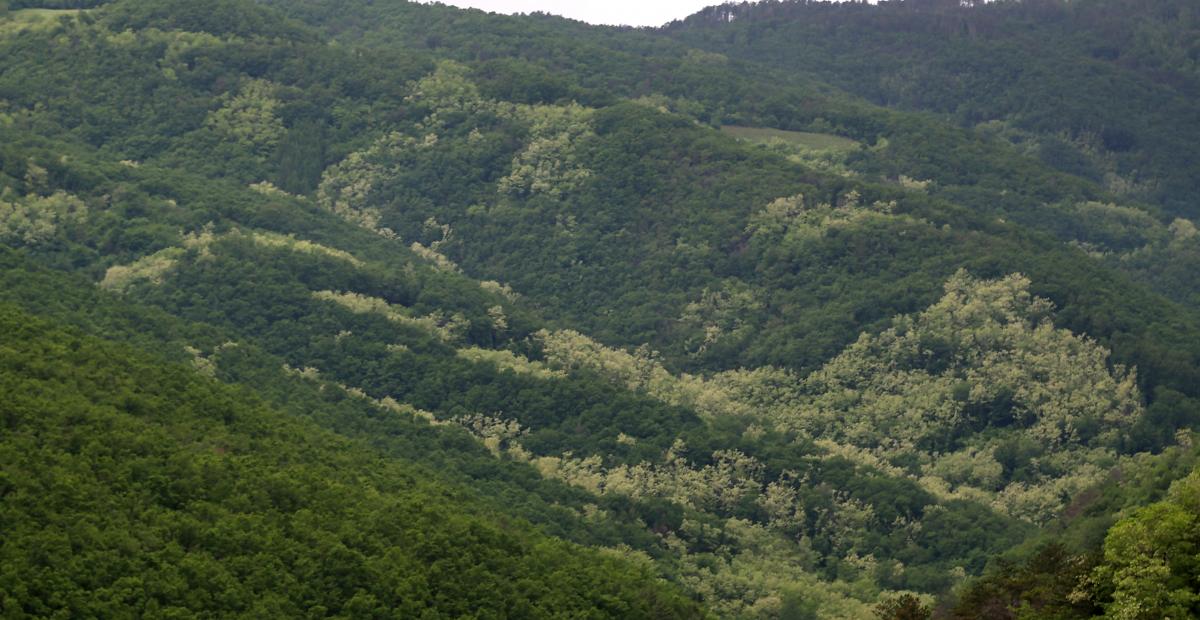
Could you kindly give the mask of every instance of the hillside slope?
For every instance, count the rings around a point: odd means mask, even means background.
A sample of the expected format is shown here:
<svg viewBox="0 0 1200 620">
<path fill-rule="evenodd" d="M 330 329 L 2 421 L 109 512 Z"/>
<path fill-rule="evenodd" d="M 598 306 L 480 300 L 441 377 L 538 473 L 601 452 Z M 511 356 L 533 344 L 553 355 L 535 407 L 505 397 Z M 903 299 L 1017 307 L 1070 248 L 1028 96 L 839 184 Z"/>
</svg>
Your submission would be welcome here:
<svg viewBox="0 0 1200 620">
<path fill-rule="evenodd" d="M 116 0 L 27 28 L 0 29 L 0 297 L 13 324 L 7 379 L 44 395 L 13 420 L 38 472 L 3 484 L 64 485 L 83 465 L 95 505 L 55 504 L 64 532 L 99 508 L 132 517 L 112 527 L 167 528 L 159 540 L 138 540 L 118 565 L 104 545 L 76 544 L 112 567 L 109 582 L 90 581 L 64 557 L 39 555 L 33 503 L 6 491 L 2 505 L 24 529 L 4 550 L 79 596 L 55 598 L 13 571 L 11 603 L 33 615 L 86 610 L 88 593 L 118 610 L 170 604 L 195 613 L 279 613 L 287 615 L 454 614 L 597 616 L 871 617 L 873 605 L 911 591 L 926 601 L 964 588 L 1005 552 L 1065 531 L 1075 554 L 1100 548 L 1111 524 L 1161 495 L 1190 466 L 1175 463 L 1134 491 L 1111 486 L 1120 472 L 1150 472 L 1182 450 L 1200 416 L 1200 318 L 1188 292 L 1165 294 L 1200 249 L 1194 223 L 1156 196 L 1127 194 L 1084 170 L 1067 169 L 1010 140 L 922 109 L 890 110 L 818 70 L 798 76 L 775 58 L 733 48 L 717 54 L 701 16 L 665 32 L 596 28 L 547 16 L 506 17 L 414 3 Z M 199 533 L 159 523 L 202 518 L 260 524 L 266 565 L 252 580 Z M 304 536 L 345 537 L 346 570 L 312 565 Z M 183 576 L 214 596 L 188 599 L 149 575 L 186 559 L 203 566 Z M 1095 573 L 1088 610 L 1121 604 L 1116 564 Z M 116 452 L 74 458 L 75 423 Z M 140 435 L 158 437 L 139 472 L 121 468 L 139 457 L 119 448 Z M 150 599 L 108 593 L 122 578 L 153 581 Z M 214 419 L 193 408 L 216 398 L 237 417 Z M 239 595 L 216 596 L 221 578 L 248 582 Z M 264 597 L 271 573 L 295 587 Z M 213 436 L 225 454 L 195 449 Z M 246 507 L 229 485 L 263 501 Z"/>
<path fill-rule="evenodd" d="M 972 7 L 950 2 L 885 2 L 875 6 L 792 0 L 757 4 L 728 4 L 712 7 L 666 28 L 666 33 L 688 44 L 796 72 L 896 108 L 940 113 L 964 126 L 1005 137 L 1053 167 L 1096 180 L 1127 199 L 1157 203 L 1173 214 L 1196 218 L 1194 166 L 1200 115 L 1192 101 L 1200 90 L 1200 51 L 1195 42 L 1200 23 L 1194 4 L 1186 1 L 1107 0 L 974 3 Z"/>
<path fill-rule="evenodd" d="M 422 468 L 385 458 L 362 442 L 349 442 L 317 427 L 277 413 L 243 390 L 223 388 L 184 365 L 170 364 L 75 331 L 57 328 L 7 305 L 0 312 L 0 361 L 5 434 L 0 446 L 4 533 L 1 607 L 12 617 L 150 615 L 181 617 L 231 616 L 448 617 L 482 613 L 502 617 L 695 617 L 699 610 L 684 597 L 628 563 L 548 538 L 519 522 L 487 516 L 452 487 L 430 483 Z"/>
</svg>

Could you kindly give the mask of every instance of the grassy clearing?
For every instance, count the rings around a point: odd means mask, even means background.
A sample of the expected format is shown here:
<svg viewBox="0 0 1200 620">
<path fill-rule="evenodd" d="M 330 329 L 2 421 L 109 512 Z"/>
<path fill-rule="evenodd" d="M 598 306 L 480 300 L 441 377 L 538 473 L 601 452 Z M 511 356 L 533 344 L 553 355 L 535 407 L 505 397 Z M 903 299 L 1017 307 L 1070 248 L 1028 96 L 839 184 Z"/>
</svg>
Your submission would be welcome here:
<svg viewBox="0 0 1200 620">
<path fill-rule="evenodd" d="M 859 148 L 858 142 L 837 135 L 783 130 L 778 129 L 736 126 L 722 126 L 721 131 L 737 139 L 757 143 L 768 143 L 774 140 L 779 140 L 813 150 L 824 151 L 850 152 Z"/>
<path fill-rule="evenodd" d="M 34 30 L 50 28 L 57 24 L 61 16 L 78 17 L 84 10 L 76 9 L 44 9 L 34 8 L 32 9 L 22 9 L 10 11 L 6 17 L 0 18 L 0 35 L 20 32 L 27 30 Z"/>
</svg>

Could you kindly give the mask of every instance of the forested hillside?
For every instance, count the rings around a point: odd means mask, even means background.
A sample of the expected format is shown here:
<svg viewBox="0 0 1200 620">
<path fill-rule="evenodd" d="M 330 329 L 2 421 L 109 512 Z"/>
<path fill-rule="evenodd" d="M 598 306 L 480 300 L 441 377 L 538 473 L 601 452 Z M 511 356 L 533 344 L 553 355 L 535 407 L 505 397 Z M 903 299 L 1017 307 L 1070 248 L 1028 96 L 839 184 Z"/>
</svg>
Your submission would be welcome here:
<svg viewBox="0 0 1200 620">
<path fill-rule="evenodd" d="M 59 329 L 8 306 L 1 313 L 5 442 L 3 454 L 3 606 L 9 616 L 229 615 L 291 617 L 316 614 L 346 617 L 484 614 L 516 617 L 585 616 L 692 617 L 699 610 L 680 593 L 660 584 L 644 569 L 540 535 L 526 525 L 492 517 L 452 486 L 432 484 L 429 471 L 381 455 L 365 442 L 352 442 L 272 410 L 250 393 L 223 388 L 188 366 L 162 363 L 75 331 Z"/>
<path fill-rule="evenodd" d="M 0 4 L 0 593 L 5 617 L 101 616 L 827 618 L 959 617 L 1154 618 L 1199 614 L 1194 427 L 1200 423 L 1200 320 L 1194 190 L 1193 13 L 1184 2 L 1141 12 L 1132 0 L 943 6 L 938 3 L 724 5 L 655 31 L 596 27 L 544 15 L 509 17 L 401 1 L 130 0 L 21 3 Z"/>
<path fill-rule="evenodd" d="M 1166 212 L 1196 218 L 1194 165 L 1199 154 L 1194 139 L 1200 115 L 1192 101 L 1200 90 L 1200 12 L 1187 0 L 1103 0 L 964 3 L 939 1 L 883 2 L 876 6 L 795 0 L 777 0 L 753 4 L 729 4 L 713 7 L 666 28 L 673 37 L 699 47 L 775 66 L 826 82 L 880 104 L 902 109 L 937 112 L 959 125 L 1004 139 L 1054 168 L 1099 182 L 1121 198 L 1160 203 Z"/>
</svg>

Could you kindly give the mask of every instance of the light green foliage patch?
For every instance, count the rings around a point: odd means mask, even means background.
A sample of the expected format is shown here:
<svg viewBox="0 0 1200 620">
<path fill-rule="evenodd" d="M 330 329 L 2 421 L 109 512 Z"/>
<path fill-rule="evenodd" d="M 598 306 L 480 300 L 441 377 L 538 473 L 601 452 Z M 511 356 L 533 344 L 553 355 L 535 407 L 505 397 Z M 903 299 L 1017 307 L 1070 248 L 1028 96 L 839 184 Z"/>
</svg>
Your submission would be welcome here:
<svg viewBox="0 0 1200 620">
<path fill-rule="evenodd" d="M 750 407 L 733 399 L 726 393 L 701 377 L 687 374 L 674 375 L 664 367 L 655 352 L 644 346 L 631 353 L 623 350 L 607 347 L 580 333 L 570 330 L 551 331 L 541 330 L 535 336 L 541 344 L 551 367 L 569 371 L 582 369 L 597 373 L 632 390 L 642 391 L 666 403 L 694 408 L 700 414 L 706 416 L 749 414 Z"/>
<path fill-rule="evenodd" d="M 1011 515 L 1039 523 L 1051 517 L 1076 493 L 1103 478 L 1107 467 L 1115 463 L 1115 447 L 1143 411 L 1134 371 L 1108 367 L 1108 351 L 1092 341 L 1052 326 L 1050 304 L 1028 293 L 1029 280 L 1017 275 L 993 281 L 977 280 L 962 271 L 946 283 L 944 299 L 918 315 L 896 318 L 893 327 L 878 335 L 866 335 L 804 381 L 786 370 L 766 368 L 722 372 L 710 378 L 670 374 L 646 348 L 631 353 L 605 347 L 575 332 L 542 332 L 538 335 L 552 368 L 589 370 L 669 403 L 688 406 L 708 416 L 754 416 L 770 426 L 797 431 L 819 440 L 829 453 L 884 472 L 911 477 L 938 497 L 978 500 Z M 1012 445 L 1037 445 L 1042 456 L 1024 467 L 1021 480 L 1013 481 Z M 904 457 L 924 465 L 913 469 L 895 468 L 888 461 Z M 987 441 L 974 435 L 987 430 Z"/>
<path fill-rule="evenodd" d="M 837 205 L 826 204 L 808 205 L 803 195 L 780 198 L 771 202 L 763 209 L 751 215 L 745 231 L 749 234 L 772 240 L 781 240 L 786 243 L 797 243 L 825 236 L 830 229 L 848 228 L 868 220 L 885 220 L 890 217 L 896 204 L 879 202 L 869 206 L 860 204 L 860 195 L 852 190 L 840 199 Z"/>
<path fill-rule="evenodd" d="M 224 139 L 235 143 L 264 158 L 270 154 L 285 132 L 284 124 L 278 114 L 281 103 L 275 96 L 276 86 L 264 80 L 257 79 L 244 81 L 236 93 L 224 95 L 222 107 L 210 113 L 204 124 Z"/>
<path fill-rule="evenodd" d="M 722 617 L 777 618 L 787 599 L 800 599 L 827 617 L 866 618 L 868 606 L 862 601 L 872 598 L 879 588 L 872 579 L 875 560 L 838 547 L 856 567 L 857 581 L 828 583 L 813 571 L 817 558 L 806 538 L 797 542 L 789 536 L 804 521 L 804 508 L 790 479 L 764 484 L 762 464 L 752 457 L 733 449 L 713 453 L 713 464 L 698 468 L 689 464 L 687 446 L 678 441 L 666 453 L 663 465 L 644 463 L 606 467 L 599 456 L 534 456 L 519 443 L 529 432 L 514 421 L 478 414 L 457 419 L 496 455 L 530 463 L 545 477 L 561 480 L 599 495 L 615 495 L 638 499 L 664 498 L 699 511 L 724 512 L 747 500 L 756 503 L 771 516 L 767 525 L 733 517 L 721 522 L 723 543 L 719 548 L 698 553 L 690 549 L 687 540 L 702 540 L 717 535 L 711 525 L 685 519 L 677 533 L 668 533 L 663 543 L 679 556 L 680 581 Z M 871 512 L 861 504 L 842 497 L 823 517 L 829 526 L 844 532 L 865 525 Z"/>
<path fill-rule="evenodd" d="M 346 159 L 325 171 L 318 193 L 319 204 L 349 221 L 371 230 L 378 230 L 381 216 L 379 208 L 368 206 L 368 198 L 372 189 L 388 172 L 387 167 L 380 160 L 390 154 L 402 149 L 419 148 L 428 145 L 432 142 L 419 140 L 394 132 L 377 140 L 367 149 L 351 153 Z"/>
<path fill-rule="evenodd" d="M 458 350 L 458 356 L 473 362 L 485 362 L 494 364 L 497 368 L 530 375 L 542 379 L 548 379 L 561 378 L 566 376 L 565 372 L 553 370 L 540 362 L 532 361 L 506 350 L 485 349 L 477 347 L 471 347 Z"/>
<path fill-rule="evenodd" d="M 363 262 L 347 252 L 296 237 L 268 231 L 252 231 L 244 232 L 236 228 L 224 234 L 214 233 L 210 225 L 184 236 L 182 247 L 171 247 L 143 257 L 128 265 L 115 265 L 109 268 L 99 286 L 122 292 L 139 281 L 161 284 L 164 277 L 176 267 L 180 260 L 191 254 L 200 259 L 211 257 L 214 247 L 222 241 L 233 240 L 247 240 L 264 248 L 288 250 L 294 252 L 327 257 L 346 262 L 357 267 L 364 266 Z"/>
<path fill-rule="evenodd" d="M 680 580 L 696 593 L 723 618 L 786 618 L 785 611 L 806 610 L 811 615 L 806 617 L 861 619 L 870 618 L 870 606 L 862 601 L 873 588 L 866 575 L 873 566 L 868 562 L 862 566 L 863 579 L 858 582 L 847 580 L 831 583 L 808 571 L 805 566 L 810 558 L 796 551 L 789 541 L 759 525 L 743 520 L 732 519 L 723 523 L 732 540 L 709 553 L 684 555 L 680 570 Z M 693 534 L 703 529 L 701 524 L 684 522 Z M 741 553 L 731 553 L 736 546 Z"/>
<path fill-rule="evenodd" d="M 577 158 L 579 146 L 594 136 L 591 124 L 593 110 L 574 103 L 559 106 L 514 104 L 484 98 L 469 77 L 469 69 L 453 61 L 438 62 L 434 72 L 412 83 L 406 102 L 428 112 L 411 131 L 417 135 L 391 131 L 366 148 L 350 153 L 345 159 L 325 171 L 318 193 L 318 203 L 348 220 L 387 236 L 395 234 L 381 224 L 383 211 L 373 204 L 374 193 L 408 172 L 406 168 L 422 165 L 420 158 L 445 147 L 442 141 L 451 129 L 449 123 L 479 123 L 465 138 L 467 145 L 485 139 L 482 129 L 497 123 L 524 132 L 523 145 L 513 156 L 509 173 L 496 181 L 495 188 L 500 197 L 524 199 L 539 195 L 557 200 L 580 188 L 593 174 Z M 432 246 L 413 241 L 412 250 L 444 269 L 454 271 L 457 267 L 437 251 L 436 244 L 449 241 L 447 234 Z M 464 138 L 450 135 L 446 144 L 460 144 Z"/>
<path fill-rule="evenodd" d="M 697 101 L 681 97 L 670 97 L 659 94 L 649 94 L 630 100 L 634 103 L 645 106 L 663 113 L 676 114 L 698 122 L 698 117 L 704 113 L 704 105 Z"/>
<path fill-rule="evenodd" d="M 575 153 L 578 144 L 594 135 L 589 124 L 591 111 L 576 104 L 564 106 L 542 106 L 518 107 L 518 116 L 530 126 L 530 139 L 526 147 L 514 158 L 512 173 L 499 182 L 499 192 L 524 196 L 535 194 L 546 194 L 556 198 L 577 188 L 591 176 L 591 172 L 577 161 Z"/>
<path fill-rule="evenodd" d="M 269 181 L 264 181 L 252 184 L 248 187 L 254 191 L 268 197 L 289 198 L 295 198 L 297 197 L 279 188 Z"/>
<path fill-rule="evenodd" d="M 196 252 L 202 257 L 209 255 L 215 245 L 223 241 L 234 240 L 246 240 L 264 248 L 283 249 L 294 252 L 325 257 L 348 263 L 356 267 L 363 267 L 364 263 L 349 252 L 287 234 L 287 235 L 270 231 L 256 230 L 245 231 L 235 228 L 225 233 L 214 233 L 211 224 L 196 231 L 186 234 L 183 241 L 183 247 Z"/>
<path fill-rule="evenodd" d="M 844 137 L 830 134 L 735 126 L 722 126 L 721 132 L 736 139 L 759 146 L 804 167 L 819 170 L 846 177 L 858 176 L 846 164 L 847 156 L 861 148 L 860 143 Z M 887 141 L 881 138 L 882 144 Z"/>
<path fill-rule="evenodd" d="M 806 381 L 807 390 L 823 395 L 816 399 L 817 413 L 809 419 L 815 433 L 836 435 L 863 446 L 885 441 L 903 449 L 940 442 L 939 432 L 957 435 L 974 423 L 986 426 L 1012 426 L 1023 429 L 1034 439 L 1056 447 L 1069 443 L 1114 444 L 1122 428 L 1128 428 L 1142 412 L 1134 373 L 1119 367 L 1110 372 L 1107 365 L 1108 351 L 1091 341 L 1056 328 L 1049 322 L 1050 304 L 1029 294 L 1029 280 L 1016 275 L 995 281 L 980 281 L 961 272 L 947 282 L 943 299 L 920 315 L 896 319 L 895 326 L 876 336 L 866 335 Z M 981 407 L 998 417 L 971 420 L 972 410 Z"/>
<path fill-rule="evenodd" d="M 188 251 L 183 248 L 174 247 L 161 250 L 153 254 L 143 257 L 128 265 L 116 265 L 109 267 L 99 285 L 103 288 L 119 292 L 126 292 L 135 284 L 143 281 L 153 284 L 161 284 L 165 276 L 175 268 Z"/>
<path fill-rule="evenodd" d="M 314 298 L 335 303 L 353 312 L 361 314 L 377 314 L 395 323 L 420 329 L 434 335 L 445 342 L 454 342 L 460 340 L 463 334 L 469 327 L 469 322 L 461 314 L 447 315 L 442 312 L 427 316 L 414 317 L 405 308 L 391 304 L 381 299 L 350 292 L 317 291 L 313 293 Z"/>
<path fill-rule="evenodd" d="M 763 310 L 763 304 L 756 292 L 748 284 L 736 279 L 730 279 L 714 290 L 706 288 L 698 299 L 686 305 L 680 320 L 684 324 L 698 329 L 703 335 L 703 339 L 691 347 L 696 355 L 702 354 L 711 346 L 730 339 L 740 341 L 750 329 L 746 319 Z"/>
<path fill-rule="evenodd" d="M 444 114 L 472 114 L 487 110 L 492 106 L 482 98 L 477 87 L 469 78 L 469 68 L 457 62 L 445 60 L 438 62 L 434 72 L 416 81 L 410 88 L 411 93 L 406 99 L 407 103 L 420 104 L 428 107 L 430 111 L 421 124 L 426 130 L 435 133 L 445 128 Z"/>
<path fill-rule="evenodd" d="M 50 241 L 62 226 L 81 223 L 87 218 L 88 210 L 83 201 L 77 197 L 62 191 L 57 191 L 48 196 L 33 195 L 11 201 L 0 197 L 0 242 L 34 245 Z"/>
<path fill-rule="evenodd" d="M 947 282 L 943 299 L 919 315 L 896 318 L 893 327 L 876 336 L 864 334 L 856 343 L 803 382 L 808 404 L 792 423 L 818 437 L 827 437 L 885 455 L 917 454 L 928 460 L 924 486 L 944 496 L 949 486 L 969 487 L 968 497 L 999 490 L 993 505 L 1012 515 L 1038 522 L 1051 518 L 1073 494 L 1101 479 L 1125 433 L 1143 413 L 1134 371 L 1109 366 L 1107 350 L 1090 340 L 1052 326 L 1050 303 L 1028 294 L 1029 280 L 1017 275 L 993 281 L 977 280 L 961 272 Z M 1023 441 L 1047 453 L 1026 471 L 1027 479 L 1004 486 L 1003 468 L 994 455 L 1003 441 Z M 989 429 L 994 439 L 985 444 L 972 443 L 971 434 Z"/>
<path fill-rule="evenodd" d="M 46 30 L 51 29 L 58 25 L 63 18 L 76 19 L 86 11 L 75 9 L 59 9 L 29 8 L 10 11 L 5 15 L 0 12 L 0 36 L 33 30 Z"/>
<path fill-rule="evenodd" d="M 344 261 L 356 266 L 362 266 L 363 262 L 348 252 L 303 239 L 290 235 L 285 235 L 268 231 L 253 231 L 247 235 L 252 241 L 261 246 L 272 248 L 282 248 L 297 252 L 324 256 Z M 239 231 L 233 231 L 233 235 L 240 235 Z"/>
<path fill-rule="evenodd" d="M 206 32 L 194 32 L 182 31 L 162 32 L 151 30 L 145 33 L 149 37 L 165 40 L 167 44 L 159 64 L 167 77 L 174 79 L 178 73 L 187 69 L 187 55 L 195 50 L 214 49 L 239 43 L 236 37 L 221 38 Z M 269 126 L 273 124 L 269 117 L 271 112 L 258 110 L 258 119 L 249 109 L 253 104 L 249 101 L 244 100 L 236 104 L 244 107 L 241 113 L 245 118 L 236 120 L 231 118 L 220 119 L 227 123 L 242 122 L 249 124 L 266 122 Z M 228 117 L 238 114 L 231 109 L 223 114 Z M 248 95 L 250 91 L 244 91 L 242 97 Z M 274 126 L 266 131 L 277 131 Z M 214 118 L 214 123 L 219 119 Z M 249 131 L 243 128 L 243 132 Z"/>
<path fill-rule="evenodd" d="M 1064 221 L 1071 223 L 1059 234 L 1070 242 L 1091 253 L 1102 255 L 1116 254 L 1121 255 L 1147 247 L 1165 244 L 1171 236 L 1168 228 L 1144 210 L 1110 203 L 1092 202 L 1091 201 L 1056 207 L 1072 216 Z"/>
</svg>

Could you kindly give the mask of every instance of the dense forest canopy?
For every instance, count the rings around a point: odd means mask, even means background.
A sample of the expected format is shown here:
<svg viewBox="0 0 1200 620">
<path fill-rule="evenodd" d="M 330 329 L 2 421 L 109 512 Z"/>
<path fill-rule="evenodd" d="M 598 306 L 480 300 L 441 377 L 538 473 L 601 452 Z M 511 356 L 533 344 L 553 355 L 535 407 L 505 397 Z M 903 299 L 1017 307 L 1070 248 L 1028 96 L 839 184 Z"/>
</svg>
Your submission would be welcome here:
<svg viewBox="0 0 1200 620">
<path fill-rule="evenodd" d="M 719 5 L 668 26 L 665 30 L 679 40 L 738 58 L 746 58 L 820 79 L 877 103 L 896 108 L 937 112 L 959 124 L 1001 136 L 1055 168 L 1094 180 L 1131 199 L 1161 204 L 1170 213 L 1195 217 L 1195 175 L 1189 173 L 1199 154 L 1193 138 L 1200 112 L 1191 102 L 1200 90 L 1200 11 L 1188 0 L 1036 0 L 979 3 L 894 1 L 871 5 L 796 0 Z"/>
<path fill-rule="evenodd" d="M 513 17 L 407 2 L 308 0 L 12 1 L 0 4 L 0 609 L 7 617 L 108 616 L 925 618 L 1153 618 L 1197 615 L 1197 451 L 1192 432 L 1200 422 L 1200 240 L 1196 219 L 1198 11 L 1187 2 L 1120 0 L 842 3 L 779 1 L 719 5 L 659 29 L 599 28 L 543 14 Z"/>
</svg>

